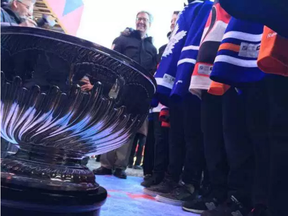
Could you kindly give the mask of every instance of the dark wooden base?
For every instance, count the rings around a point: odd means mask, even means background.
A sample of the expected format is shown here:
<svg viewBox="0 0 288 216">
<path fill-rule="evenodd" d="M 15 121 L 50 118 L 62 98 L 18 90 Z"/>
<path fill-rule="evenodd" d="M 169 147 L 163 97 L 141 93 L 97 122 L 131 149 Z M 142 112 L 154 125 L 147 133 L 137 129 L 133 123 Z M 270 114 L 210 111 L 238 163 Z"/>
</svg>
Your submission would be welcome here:
<svg viewBox="0 0 288 216">
<path fill-rule="evenodd" d="M 28 210 L 24 210 L 12 208 L 7 208 L 2 206 L 1 209 L 1 215 L 6 216 L 45 216 L 84 216 L 99 216 L 100 214 L 100 208 L 92 211 L 79 213 L 59 213 L 41 212 Z"/>
<path fill-rule="evenodd" d="M 57 191 L 51 191 L 20 186 L 13 185 L 9 185 L 1 184 L 1 215 L 4 216 L 63 216 L 99 216 L 101 206 L 105 203 L 107 196 L 107 191 L 103 187 L 99 187 L 96 191 L 77 192 Z"/>
</svg>

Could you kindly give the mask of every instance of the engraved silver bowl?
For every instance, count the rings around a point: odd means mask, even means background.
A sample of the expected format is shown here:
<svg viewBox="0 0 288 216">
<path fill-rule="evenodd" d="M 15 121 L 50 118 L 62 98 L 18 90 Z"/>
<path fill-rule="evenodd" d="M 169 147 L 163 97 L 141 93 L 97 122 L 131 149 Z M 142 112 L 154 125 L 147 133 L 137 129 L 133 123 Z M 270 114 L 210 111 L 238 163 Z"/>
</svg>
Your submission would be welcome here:
<svg viewBox="0 0 288 216">
<path fill-rule="evenodd" d="M 148 113 L 151 99 L 155 91 L 156 84 L 152 75 L 147 72 L 135 62 L 120 54 L 96 44 L 75 37 L 41 29 L 1 26 L 1 103 L 0 112 L 1 134 L 2 139 L 19 148 L 16 154 L 10 154 L 1 160 L 1 175 L 2 183 L 6 184 L 19 185 L 52 190 L 71 191 L 86 191 L 98 189 L 99 185 L 95 181 L 95 176 L 90 170 L 81 164 L 81 160 L 88 155 L 101 154 L 117 148 L 126 143 L 130 135 L 136 132 L 142 124 Z M 94 86 L 90 92 L 81 91 L 81 79 L 86 76 Z"/>
</svg>

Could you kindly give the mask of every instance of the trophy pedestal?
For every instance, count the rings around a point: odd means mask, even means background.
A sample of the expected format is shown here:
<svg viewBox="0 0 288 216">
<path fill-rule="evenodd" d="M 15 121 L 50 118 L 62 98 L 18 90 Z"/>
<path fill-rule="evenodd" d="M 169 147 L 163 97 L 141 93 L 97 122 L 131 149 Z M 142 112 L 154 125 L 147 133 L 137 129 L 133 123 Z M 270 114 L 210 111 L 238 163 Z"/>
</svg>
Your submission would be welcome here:
<svg viewBox="0 0 288 216">
<path fill-rule="evenodd" d="M 2 183 L 1 188 L 1 215 L 6 216 L 10 216 L 14 215 L 21 216 L 55 216 L 53 215 L 62 216 L 96 216 L 100 215 L 100 207 L 104 204 L 107 197 L 107 191 L 102 187 L 92 191 L 80 192 L 55 191 L 25 187 L 23 186 Z"/>
<path fill-rule="evenodd" d="M 61 157 L 57 156 L 59 152 L 52 151 L 45 148 L 37 148 L 36 150 L 31 147 L 29 152 L 28 147 L 24 150 L 20 148 L 17 153 L 13 155 L 9 155 L 1 160 L 1 212 L 3 216 L 55 216 L 98 216 L 100 213 L 100 207 L 104 204 L 107 197 L 107 191 L 95 182 L 95 175 L 85 166 L 81 166 L 81 160 L 69 156 Z"/>
</svg>

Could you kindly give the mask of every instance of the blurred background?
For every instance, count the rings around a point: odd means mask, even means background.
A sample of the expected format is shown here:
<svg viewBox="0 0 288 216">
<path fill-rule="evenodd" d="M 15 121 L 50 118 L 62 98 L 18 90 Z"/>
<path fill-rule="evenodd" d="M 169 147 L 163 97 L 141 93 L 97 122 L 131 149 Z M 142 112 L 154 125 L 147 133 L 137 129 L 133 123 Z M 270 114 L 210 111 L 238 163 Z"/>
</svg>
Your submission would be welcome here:
<svg viewBox="0 0 288 216">
<path fill-rule="evenodd" d="M 145 10 L 153 14 L 154 20 L 149 33 L 154 39 L 154 45 L 158 48 L 167 42 L 167 34 L 169 31 L 170 21 L 173 11 L 183 9 L 184 1 L 178 0 L 104 0 L 83 0 L 84 6 L 83 12 L 79 28 L 77 32 L 77 36 L 100 44 L 110 48 L 113 41 L 126 27 L 130 27 L 135 28 L 135 18 L 138 11 Z"/>
<path fill-rule="evenodd" d="M 154 45 L 158 48 L 167 42 L 167 34 L 170 29 L 170 22 L 173 11 L 181 11 L 184 6 L 185 0 L 104 0 L 37 0 L 34 9 L 34 16 L 36 20 L 41 19 L 43 15 L 49 15 L 56 18 L 56 24 L 53 28 L 53 30 L 66 33 L 72 35 L 91 41 L 110 48 L 113 41 L 126 27 L 135 28 L 136 15 L 139 11 L 144 10 L 149 12 L 155 17 L 148 35 L 154 37 Z"/>
</svg>

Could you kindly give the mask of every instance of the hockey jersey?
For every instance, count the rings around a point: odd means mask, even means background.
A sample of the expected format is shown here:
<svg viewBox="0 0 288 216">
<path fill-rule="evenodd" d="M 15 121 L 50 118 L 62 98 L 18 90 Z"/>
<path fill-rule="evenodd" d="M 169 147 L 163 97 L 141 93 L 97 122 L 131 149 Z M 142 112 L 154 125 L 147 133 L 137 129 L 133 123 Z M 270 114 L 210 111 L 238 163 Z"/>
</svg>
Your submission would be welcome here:
<svg viewBox="0 0 288 216">
<path fill-rule="evenodd" d="M 168 105 L 167 98 L 169 98 L 172 90 L 174 86 L 177 69 L 177 65 L 179 61 L 180 55 L 186 41 L 187 36 L 192 25 L 200 10 L 203 5 L 203 1 L 199 1 L 197 0 L 187 5 L 179 15 L 174 31 L 173 31 L 168 44 L 162 56 L 162 58 L 158 68 L 156 72 L 155 77 L 158 86 L 157 89 L 157 93 L 159 101 L 165 105 Z"/>
<path fill-rule="evenodd" d="M 218 0 L 216 0 L 211 11 L 203 33 L 200 48 L 197 59 L 197 62 L 193 72 L 189 89 L 191 93 L 197 95 L 195 96 L 201 97 L 201 90 L 208 90 L 211 84 L 210 74 L 212 71 L 214 61 L 223 36 L 229 21 L 231 17 L 220 5 Z"/>
<path fill-rule="evenodd" d="M 232 17 L 230 21 L 223 37 L 222 42 L 218 50 L 217 56 L 215 59 L 213 69 L 210 78 L 215 81 L 231 85 L 236 87 L 240 87 L 247 84 L 247 83 L 256 82 L 262 79 L 266 75 L 257 67 L 257 60 L 259 53 L 260 45 L 263 32 L 263 25 L 261 24 L 251 22 L 238 19 Z"/>
<path fill-rule="evenodd" d="M 181 100 L 189 91 L 189 86 L 191 78 L 192 72 L 193 72 L 196 61 L 198 55 L 199 47 L 204 28 L 213 5 L 213 3 L 209 1 L 206 1 L 201 8 L 191 27 L 190 27 L 188 35 L 183 48 L 182 48 L 179 60 L 177 64 L 177 71 L 174 85 L 170 97 L 179 97 Z"/>
</svg>

